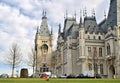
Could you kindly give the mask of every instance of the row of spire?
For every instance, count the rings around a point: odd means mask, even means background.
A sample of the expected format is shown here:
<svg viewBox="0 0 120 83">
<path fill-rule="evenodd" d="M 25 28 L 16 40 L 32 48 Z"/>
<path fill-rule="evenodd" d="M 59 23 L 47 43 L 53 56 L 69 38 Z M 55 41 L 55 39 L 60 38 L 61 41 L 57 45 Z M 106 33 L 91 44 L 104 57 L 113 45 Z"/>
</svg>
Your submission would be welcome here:
<svg viewBox="0 0 120 83">
<path fill-rule="evenodd" d="M 82 14 L 85 18 L 87 15 L 87 11 L 86 7 L 83 11 L 83 15 L 82 12 L 82 10 L 80 10 L 80 17 L 82 17 Z M 47 15 L 46 10 L 43 10 L 42 16 L 45 17 L 46 17 L 46 13 Z M 95 11 L 96 10 L 92 9 L 92 16 L 95 17 Z M 64 18 L 67 18 L 68 16 L 68 11 L 66 9 L 66 15 L 64 15 Z M 106 19 L 106 12 L 104 10 L 104 16 Z M 75 10 L 74 16 L 76 19 L 76 12 Z"/>
<path fill-rule="evenodd" d="M 82 12 L 82 10 L 80 10 L 80 17 L 83 17 L 81 16 L 86 17 L 87 17 L 87 11 L 86 7 L 83 11 L 83 15 Z M 66 9 L 66 12 L 64 16 L 64 18 L 67 18 L 68 16 L 68 11 Z M 92 16 L 95 17 L 95 11 L 96 10 L 92 9 Z M 106 19 L 106 12 L 104 10 L 104 16 Z M 76 19 L 76 12 L 75 10 L 74 16 Z"/>
<path fill-rule="evenodd" d="M 86 7 L 83 11 L 83 15 L 82 12 L 82 10 L 80 10 L 80 26 L 82 23 L 82 15 L 85 17 L 87 17 L 87 12 Z M 46 11 L 44 9 L 42 14 L 43 18 L 46 17 Z M 92 12 L 92 16 L 95 17 L 95 10 L 93 8 Z M 68 11 L 66 9 L 66 16 L 63 18 L 67 18 L 68 16 Z M 59 32 L 61 32 L 61 24 L 59 24 Z M 106 12 L 104 10 L 104 15 L 106 19 Z M 53 34 L 53 29 L 51 27 L 51 34 Z M 76 12 L 75 10 L 74 16 L 76 19 Z M 37 32 L 39 32 L 39 26 L 37 29 Z"/>
<path fill-rule="evenodd" d="M 86 17 L 87 15 L 87 10 L 85 10 L 87 9 L 83 10 L 83 16 Z M 64 17 L 68 17 L 68 11 L 66 9 L 66 15 L 65 13 Z M 93 8 L 92 13 L 92 15 L 95 16 L 95 12 Z M 82 16 L 82 10 L 80 10 L 80 16 Z M 76 17 L 76 12 L 75 10 L 74 17 Z"/>
</svg>

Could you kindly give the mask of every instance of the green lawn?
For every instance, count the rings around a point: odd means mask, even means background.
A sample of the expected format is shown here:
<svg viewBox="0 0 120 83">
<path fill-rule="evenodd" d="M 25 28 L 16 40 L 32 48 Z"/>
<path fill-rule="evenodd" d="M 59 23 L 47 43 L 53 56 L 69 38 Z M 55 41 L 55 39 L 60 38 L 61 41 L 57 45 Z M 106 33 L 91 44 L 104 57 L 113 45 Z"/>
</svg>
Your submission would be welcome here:
<svg viewBox="0 0 120 83">
<path fill-rule="evenodd" d="M 10 78 L 6 79 L 0 78 L 0 83 L 120 83 L 120 79 L 49 79 L 49 81 L 45 80 L 47 79 L 33 78 L 28 78 L 24 79 L 20 78 Z"/>
</svg>

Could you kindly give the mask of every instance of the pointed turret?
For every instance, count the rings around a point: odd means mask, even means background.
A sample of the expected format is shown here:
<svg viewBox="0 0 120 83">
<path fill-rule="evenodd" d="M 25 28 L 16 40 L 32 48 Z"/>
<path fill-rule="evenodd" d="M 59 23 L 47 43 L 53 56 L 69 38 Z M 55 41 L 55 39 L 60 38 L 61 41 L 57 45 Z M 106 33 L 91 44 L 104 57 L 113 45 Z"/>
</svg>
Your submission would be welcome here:
<svg viewBox="0 0 120 83">
<path fill-rule="evenodd" d="M 51 36 L 53 33 L 53 28 L 51 26 Z"/>
<path fill-rule="evenodd" d="M 104 18 L 106 21 L 106 12 L 104 10 Z"/>
<path fill-rule="evenodd" d="M 58 36 L 60 36 L 61 32 L 61 24 L 59 24 Z"/>
<path fill-rule="evenodd" d="M 36 45 L 38 43 L 37 40 L 39 37 L 39 26 L 37 26 L 37 31 L 35 37 L 35 43 Z M 37 52 L 37 46 L 35 45 L 35 49 Z"/>
<path fill-rule="evenodd" d="M 95 17 L 95 10 L 93 8 L 92 13 L 92 17 Z"/>
<path fill-rule="evenodd" d="M 87 10 L 85 6 L 85 9 L 83 11 L 83 16 L 86 17 L 87 17 Z"/>
<path fill-rule="evenodd" d="M 53 28 L 51 26 L 51 30 L 50 39 L 50 45 L 52 48 L 53 44 Z"/>
<path fill-rule="evenodd" d="M 75 21 L 76 19 L 76 12 L 75 10 L 74 15 Z"/>
<path fill-rule="evenodd" d="M 37 33 L 39 33 L 39 26 L 37 26 Z"/>
<path fill-rule="evenodd" d="M 66 10 L 64 19 L 65 17 L 65 20 L 68 16 L 68 11 Z"/>
<path fill-rule="evenodd" d="M 82 11 L 80 9 L 80 20 L 79 27 L 81 28 L 83 24 L 82 21 Z"/>
<path fill-rule="evenodd" d="M 39 26 L 37 26 L 36 38 L 36 40 L 39 34 Z"/>
<path fill-rule="evenodd" d="M 43 11 L 43 15 L 41 24 L 40 29 L 40 35 L 45 36 L 49 36 L 50 34 L 50 33 L 47 22 L 46 11 Z"/>
<path fill-rule="evenodd" d="M 44 9 L 42 15 L 43 15 L 42 19 L 46 18 L 47 20 L 46 15 L 46 11 Z"/>
</svg>

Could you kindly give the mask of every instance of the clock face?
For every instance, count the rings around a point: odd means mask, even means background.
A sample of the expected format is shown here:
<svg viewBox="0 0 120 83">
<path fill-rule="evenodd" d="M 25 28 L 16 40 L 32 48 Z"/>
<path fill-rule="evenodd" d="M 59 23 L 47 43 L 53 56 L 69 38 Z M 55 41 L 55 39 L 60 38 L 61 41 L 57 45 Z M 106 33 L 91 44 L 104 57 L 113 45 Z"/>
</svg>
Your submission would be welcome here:
<svg viewBox="0 0 120 83">
<path fill-rule="evenodd" d="M 48 51 L 48 46 L 45 44 L 44 43 L 41 47 L 41 49 L 42 53 L 46 54 Z"/>
</svg>

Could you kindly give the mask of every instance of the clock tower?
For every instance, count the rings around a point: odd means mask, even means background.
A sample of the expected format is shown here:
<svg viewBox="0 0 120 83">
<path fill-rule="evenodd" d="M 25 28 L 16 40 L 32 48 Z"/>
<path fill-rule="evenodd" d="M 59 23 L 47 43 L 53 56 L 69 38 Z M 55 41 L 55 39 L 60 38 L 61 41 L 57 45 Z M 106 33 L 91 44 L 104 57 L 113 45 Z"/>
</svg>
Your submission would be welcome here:
<svg viewBox="0 0 120 83">
<path fill-rule="evenodd" d="M 35 44 L 36 58 L 36 73 L 51 72 L 51 61 L 52 53 L 53 41 L 53 37 L 52 28 L 50 32 L 47 22 L 46 12 L 44 10 L 43 12 L 42 21 L 40 26 L 38 26 L 35 39 Z"/>
</svg>

